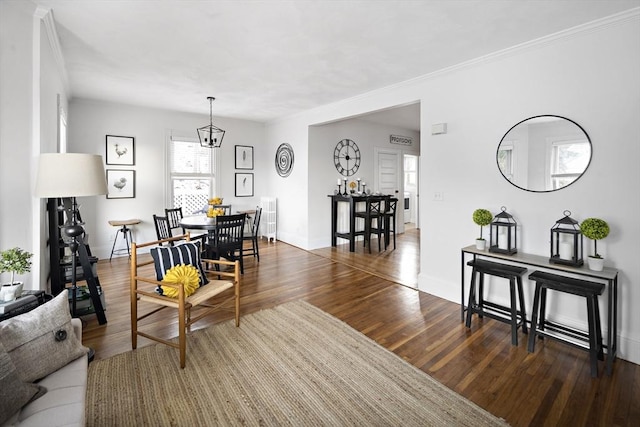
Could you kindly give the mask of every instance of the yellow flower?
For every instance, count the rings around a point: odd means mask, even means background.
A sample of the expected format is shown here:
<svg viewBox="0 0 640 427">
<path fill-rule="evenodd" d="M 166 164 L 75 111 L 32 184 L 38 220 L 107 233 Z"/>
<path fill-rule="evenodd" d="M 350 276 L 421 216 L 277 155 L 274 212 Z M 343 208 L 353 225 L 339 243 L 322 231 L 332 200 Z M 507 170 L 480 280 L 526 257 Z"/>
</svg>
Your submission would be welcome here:
<svg viewBox="0 0 640 427">
<path fill-rule="evenodd" d="M 352 181 L 349 183 L 349 187 L 352 189 L 355 189 L 357 185 L 354 181 Z"/>
<path fill-rule="evenodd" d="M 215 197 L 213 198 L 208 200 L 208 204 L 211 205 L 219 205 L 223 203 L 223 199 L 219 197 Z"/>
<path fill-rule="evenodd" d="M 192 265 L 185 265 L 181 264 L 169 269 L 166 273 L 162 283 L 183 284 L 185 292 L 185 298 L 193 294 L 199 286 L 199 275 L 197 269 Z M 171 298 L 178 298 L 178 289 L 173 287 L 165 286 L 161 286 L 163 293 L 163 295 Z"/>
<path fill-rule="evenodd" d="M 212 218 L 219 216 L 224 214 L 224 209 L 222 208 L 214 208 L 211 206 L 210 206 L 207 212 L 207 217 Z"/>
</svg>

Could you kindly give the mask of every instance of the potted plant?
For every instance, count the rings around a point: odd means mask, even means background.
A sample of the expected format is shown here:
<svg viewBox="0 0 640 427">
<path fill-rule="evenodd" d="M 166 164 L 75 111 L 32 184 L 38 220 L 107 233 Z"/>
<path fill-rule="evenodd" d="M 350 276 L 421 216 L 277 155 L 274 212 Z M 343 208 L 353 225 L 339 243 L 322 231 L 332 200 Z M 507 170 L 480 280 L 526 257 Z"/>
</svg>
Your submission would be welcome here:
<svg viewBox="0 0 640 427">
<path fill-rule="evenodd" d="M 482 231 L 483 227 L 489 225 L 493 219 L 493 216 L 491 212 L 485 209 L 476 209 L 473 213 L 473 222 L 480 226 L 480 237 L 476 241 L 476 248 L 480 250 L 484 250 L 486 246 L 486 242 L 482 235 Z"/>
<path fill-rule="evenodd" d="M 597 241 L 608 236 L 610 229 L 606 221 L 598 218 L 586 218 L 580 225 L 580 229 L 583 235 L 590 239 L 594 240 L 594 253 L 588 257 L 588 265 L 591 270 L 598 271 L 603 270 L 604 260 L 597 251 Z"/>
<path fill-rule="evenodd" d="M 0 252 L 0 273 L 9 272 L 11 273 L 11 282 L 3 284 L 2 289 L 3 300 L 11 300 L 21 295 L 23 286 L 23 282 L 15 282 L 15 274 L 23 274 L 31 271 L 31 258 L 33 254 L 16 247 Z"/>
</svg>

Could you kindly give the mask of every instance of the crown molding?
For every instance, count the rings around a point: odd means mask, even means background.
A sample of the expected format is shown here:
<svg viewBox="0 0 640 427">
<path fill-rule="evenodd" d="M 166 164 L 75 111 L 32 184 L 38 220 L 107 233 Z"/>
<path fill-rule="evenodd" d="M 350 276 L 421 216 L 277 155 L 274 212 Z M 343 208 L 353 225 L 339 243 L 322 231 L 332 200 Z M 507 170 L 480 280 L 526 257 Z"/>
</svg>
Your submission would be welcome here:
<svg viewBox="0 0 640 427">
<path fill-rule="evenodd" d="M 39 6 L 38 6 L 34 12 L 34 16 L 40 19 L 44 26 L 51 50 L 66 93 L 66 97 L 70 97 L 70 89 L 68 75 L 56 28 L 55 22 L 53 18 L 53 10 Z"/>
</svg>

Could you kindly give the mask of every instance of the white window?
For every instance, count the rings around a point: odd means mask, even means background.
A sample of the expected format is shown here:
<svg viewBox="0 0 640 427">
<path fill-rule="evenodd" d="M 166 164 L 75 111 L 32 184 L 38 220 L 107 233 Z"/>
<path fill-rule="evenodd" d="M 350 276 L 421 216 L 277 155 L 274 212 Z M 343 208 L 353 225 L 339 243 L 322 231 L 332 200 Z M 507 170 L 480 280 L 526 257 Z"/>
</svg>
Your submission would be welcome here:
<svg viewBox="0 0 640 427">
<path fill-rule="evenodd" d="M 550 177 L 553 189 L 558 189 L 570 184 L 578 178 L 588 165 L 590 157 L 590 143 L 581 141 L 562 141 L 562 142 L 552 142 Z"/>
<path fill-rule="evenodd" d="M 206 207 L 208 199 L 214 197 L 216 190 L 216 149 L 202 147 L 197 139 L 172 136 L 169 141 L 169 188 L 172 207 L 182 207 L 184 216 L 200 211 Z"/>
</svg>

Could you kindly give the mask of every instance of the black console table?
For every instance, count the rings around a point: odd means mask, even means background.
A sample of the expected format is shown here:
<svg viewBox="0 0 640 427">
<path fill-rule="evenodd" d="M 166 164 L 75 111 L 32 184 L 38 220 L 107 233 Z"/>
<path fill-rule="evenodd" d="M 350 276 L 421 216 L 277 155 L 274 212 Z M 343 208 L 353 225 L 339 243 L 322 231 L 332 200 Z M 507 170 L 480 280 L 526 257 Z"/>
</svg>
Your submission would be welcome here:
<svg viewBox="0 0 640 427">
<path fill-rule="evenodd" d="M 337 238 L 345 239 L 349 241 L 349 252 L 355 252 L 355 242 L 356 236 L 364 234 L 364 230 L 358 232 L 355 228 L 355 221 L 356 205 L 361 202 L 366 202 L 369 196 L 353 194 L 347 195 L 338 194 L 334 195 L 328 195 L 331 199 L 331 245 L 335 247 L 337 244 Z M 337 232 L 338 214 L 338 203 L 349 203 L 349 230 L 346 232 Z M 378 196 L 379 197 L 390 198 L 392 197 L 388 195 Z M 386 235 L 387 240 L 388 242 L 388 235 Z"/>
<path fill-rule="evenodd" d="M 594 271 L 585 266 L 579 267 L 550 263 L 548 257 L 518 252 L 512 255 L 491 252 L 477 249 L 475 245 L 462 248 L 461 253 L 461 315 L 463 322 L 465 317 L 465 273 L 467 256 L 471 256 L 474 260 L 479 257 L 503 260 L 514 264 L 551 270 L 558 274 L 564 273 L 601 280 L 605 282 L 607 287 L 607 355 L 606 362 L 607 374 L 611 375 L 617 351 L 617 306 L 618 270 L 610 268 L 605 268 L 601 271 Z"/>
</svg>

